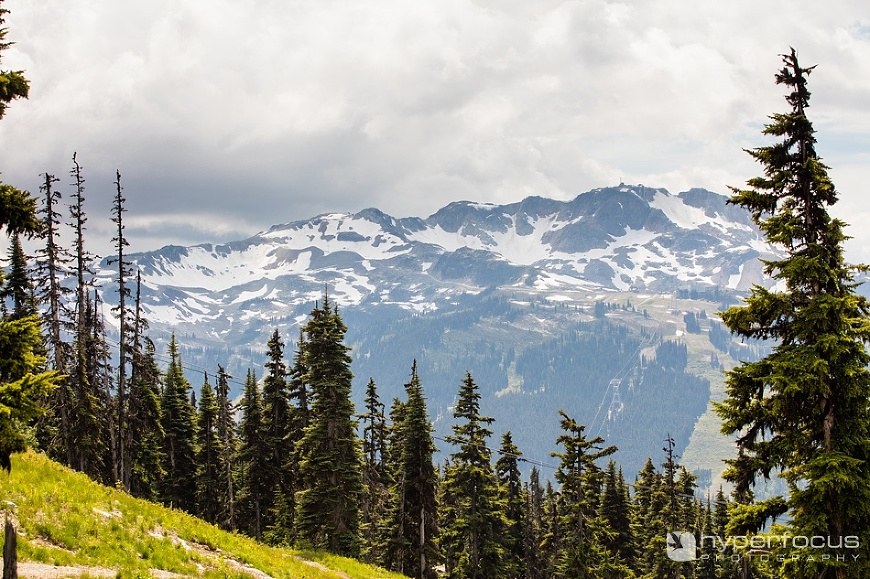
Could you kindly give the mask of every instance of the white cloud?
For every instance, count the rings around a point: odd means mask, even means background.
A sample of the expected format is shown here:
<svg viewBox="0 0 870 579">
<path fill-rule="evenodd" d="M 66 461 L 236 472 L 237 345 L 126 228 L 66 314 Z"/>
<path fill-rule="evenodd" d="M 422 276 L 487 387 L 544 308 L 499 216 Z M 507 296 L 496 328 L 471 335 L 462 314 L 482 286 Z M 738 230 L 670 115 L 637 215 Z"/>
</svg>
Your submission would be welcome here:
<svg viewBox="0 0 870 579">
<path fill-rule="evenodd" d="M 30 101 L 15 103 L 0 126 L 0 165 L 5 180 L 36 190 L 41 171 L 66 175 L 72 151 L 78 151 L 88 177 L 88 201 L 95 225 L 107 219 L 115 167 L 123 172 L 131 216 L 151 223 L 164 219 L 166 242 L 208 241 L 319 213 L 377 206 L 394 215 L 426 215 L 455 198 L 508 203 L 534 193 L 562 198 L 621 180 L 677 189 L 698 185 L 722 192 L 758 173 L 741 149 L 761 144 L 760 128 L 770 113 L 785 109 L 781 89 L 772 84 L 781 53 L 796 45 L 805 64 L 820 64 L 810 79 L 820 151 L 833 170 L 844 205 L 859 206 L 870 147 L 870 70 L 870 8 L 845 0 L 705 3 L 586 0 L 525 2 L 453 0 L 431 3 L 394 0 L 317 2 L 157 0 L 147 4 L 92 0 L 7 0 L 9 34 L 18 44 L 4 54 L 3 68 L 25 68 L 33 86 Z M 157 241 L 142 229 L 141 250 Z M 870 237 L 855 241 L 854 247 L 870 247 Z"/>
</svg>

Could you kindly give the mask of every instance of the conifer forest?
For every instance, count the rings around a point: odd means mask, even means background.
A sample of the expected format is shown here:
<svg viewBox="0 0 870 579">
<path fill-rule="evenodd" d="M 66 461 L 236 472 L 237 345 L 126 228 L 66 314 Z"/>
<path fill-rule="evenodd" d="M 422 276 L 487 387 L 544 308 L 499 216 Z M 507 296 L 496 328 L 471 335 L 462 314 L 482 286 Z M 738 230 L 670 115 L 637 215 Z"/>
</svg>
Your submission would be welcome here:
<svg viewBox="0 0 870 579">
<path fill-rule="evenodd" d="M 155 347 L 141 303 L 141 278 L 127 254 L 125 189 L 121 171 L 116 172 L 112 207 L 115 304 L 107 309 L 94 279 L 87 235 L 86 169 L 75 153 L 64 172 L 45 171 L 38 195 L 0 184 L 0 221 L 9 242 L 2 278 L 0 336 L 0 467 L 10 469 L 10 455 L 31 448 L 102 483 L 187 512 L 218 526 L 272 544 L 322 550 L 359 559 L 414 578 L 525 579 L 574 578 L 678 578 L 721 579 L 743 577 L 857 578 L 870 576 L 870 356 L 870 304 L 856 292 L 855 275 L 863 267 L 846 264 L 842 250 L 846 224 L 827 213 L 838 194 L 815 150 L 815 132 L 807 116 L 810 68 L 802 68 L 794 50 L 784 55 L 775 82 L 786 90 L 787 111 L 773 114 L 763 132 L 776 142 L 747 151 L 762 168 L 762 174 L 733 189 L 730 203 L 746 209 L 770 242 L 784 249 L 784 258 L 763 263 L 767 275 L 781 282 L 777 291 L 756 286 L 743 301 L 724 310 L 713 334 L 771 341 L 770 354 L 727 371 L 725 400 L 716 405 L 723 431 L 737 441 L 724 475 L 729 487 L 700 491 L 696 476 L 682 466 L 671 434 L 630 481 L 623 475 L 619 449 L 565 412 L 535 419 L 559 425 L 549 456 L 526 456 L 481 403 L 481 377 L 457 368 L 450 436 L 436 436 L 427 406 L 426 376 L 417 371 L 416 352 L 393 352 L 407 367 L 403 396 L 385 400 L 374 377 L 368 381 L 361 408 L 351 402 L 353 366 L 341 310 L 331 297 L 328 282 L 296 336 L 274 331 L 267 343 L 249 346 L 263 353 L 263 375 L 231 376 L 221 364 L 203 372 L 201 382 L 190 383 L 180 340 L 173 336 L 166 352 Z M 0 118 L 12 100 L 27 97 L 29 83 L 20 73 L 0 72 Z M 757 498 L 756 484 L 771 477 L 784 479 L 788 492 Z M 684 344 L 669 342 L 659 348 L 661 360 L 685 355 Z M 551 346 L 562 354 L 590 344 L 571 340 Z M 231 384 L 241 384 L 241 396 L 233 400 Z M 24 245 L 39 248 L 28 256 Z"/>
</svg>

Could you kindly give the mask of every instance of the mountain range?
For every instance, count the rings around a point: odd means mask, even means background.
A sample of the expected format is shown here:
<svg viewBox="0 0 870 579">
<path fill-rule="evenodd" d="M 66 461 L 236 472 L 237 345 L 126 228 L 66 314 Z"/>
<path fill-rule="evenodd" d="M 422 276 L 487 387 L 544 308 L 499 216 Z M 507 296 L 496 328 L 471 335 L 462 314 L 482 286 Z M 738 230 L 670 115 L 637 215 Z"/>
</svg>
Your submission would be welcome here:
<svg viewBox="0 0 870 579">
<path fill-rule="evenodd" d="M 721 389 L 720 369 L 740 353 L 717 350 L 705 336 L 716 328 L 715 312 L 764 280 L 760 260 L 777 256 L 743 209 L 726 204 L 727 197 L 700 188 L 672 194 L 663 189 L 623 185 L 584 192 L 568 202 L 533 196 L 505 206 L 459 200 L 426 217 L 395 218 L 373 207 L 353 214 L 331 213 L 278 225 L 242 241 L 186 247 L 172 246 L 128 256 L 142 276 L 142 306 L 156 342 L 165 342 L 172 332 L 177 336 L 191 377 L 222 364 L 238 377 L 249 367 L 261 368 L 268 335 L 277 327 L 288 344 L 288 360 L 301 324 L 326 290 L 348 324 L 358 409 L 365 384 L 371 376 L 379 385 L 385 402 L 401 395 L 413 359 L 417 360 L 437 433 L 449 434 L 451 403 L 465 371 L 471 371 L 483 392 L 482 411 L 494 414 L 496 431 L 511 429 L 519 446 L 544 464 L 558 434 L 557 409 L 572 412 L 593 430 L 606 433 L 625 451 L 623 462 L 629 475 L 640 467 L 645 456 L 658 455 L 665 434 L 679 434 L 678 451 L 686 451 L 697 424 Z M 655 378 L 652 363 L 662 342 L 688 343 L 686 362 Z M 116 301 L 115 267 L 104 260 L 96 274 L 106 302 Z M 688 314 L 701 321 L 701 334 L 685 331 Z M 667 432 L 643 435 L 643 427 L 653 428 L 668 416 Z"/>
</svg>

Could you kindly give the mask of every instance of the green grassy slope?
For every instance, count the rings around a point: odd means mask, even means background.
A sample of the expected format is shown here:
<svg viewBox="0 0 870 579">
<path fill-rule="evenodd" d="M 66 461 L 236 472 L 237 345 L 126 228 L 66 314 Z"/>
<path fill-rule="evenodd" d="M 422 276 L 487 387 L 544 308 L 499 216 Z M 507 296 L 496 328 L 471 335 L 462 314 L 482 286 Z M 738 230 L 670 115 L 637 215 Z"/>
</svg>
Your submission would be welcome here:
<svg viewBox="0 0 870 579">
<path fill-rule="evenodd" d="M 0 471 L 0 509 L 10 516 L 18 529 L 19 560 L 61 566 L 99 568 L 118 577 L 154 577 L 169 578 L 183 576 L 319 579 L 397 579 L 401 576 L 351 560 L 326 554 L 268 547 L 240 535 L 226 532 L 182 512 L 131 497 L 121 491 L 100 485 L 35 453 L 14 456 L 11 476 Z"/>
</svg>

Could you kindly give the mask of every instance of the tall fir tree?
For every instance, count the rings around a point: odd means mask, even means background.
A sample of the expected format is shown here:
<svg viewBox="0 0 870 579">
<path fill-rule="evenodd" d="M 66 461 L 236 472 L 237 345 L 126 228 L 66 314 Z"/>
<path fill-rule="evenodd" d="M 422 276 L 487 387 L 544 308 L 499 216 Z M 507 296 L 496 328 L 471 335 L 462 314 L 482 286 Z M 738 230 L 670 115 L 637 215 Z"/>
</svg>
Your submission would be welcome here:
<svg viewBox="0 0 870 579">
<path fill-rule="evenodd" d="M 287 492 L 281 497 L 278 512 L 281 528 L 288 530 L 290 534 L 281 538 L 286 542 L 295 542 L 297 532 L 296 517 L 296 493 L 303 490 L 304 486 L 299 467 L 302 457 L 302 442 L 306 429 L 312 422 L 310 403 L 309 387 L 306 381 L 307 370 L 304 363 L 305 341 L 304 328 L 300 328 L 300 332 L 293 357 L 293 362 L 288 374 L 288 397 L 290 404 L 290 415 L 287 433 L 287 444 L 288 452 L 284 469 L 288 484 Z"/>
<path fill-rule="evenodd" d="M 389 454 L 396 459 L 392 471 L 392 483 L 386 523 L 389 537 L 385 546 L 385 559 L 393 569 L 410 577 L 421 579 L 435 578 L 434 564 L 438 559 L 436 540 L 438 529 L 436 501 L 437 474 L 432 459 L 435 448 L 432 436 L 432 425 L 429 419 L 422 386 L 414 360 L 410 380 L 405 386 L 407 398 L 397 416 L 399 421 L 393 424 L 394 435 Z"/>
<path fill-rule="evenodd" d="M 512 434 L 509 430 L 503 435 L 500 447 L 498 451 L 499 457 L 494 465 L 499 484 L 500 492 L 505 504 L 505 516 L 508 523 L 503 531 L 503 540 L 506 554 L 504 578 L 519 578 L 525 576 L 526 546 L 524 539 L 525 519 L 528 514 L 526 510 L 526 502 L 519 464 L 522 454 L 517 446 L 513 443 Z"/>
<path fill-rule="evenodd" d="M 505 550 L 501 534 L 507 523 L 504 513 L 504 505 L 499 496 L 498 484 L 491 462 L 492 452 L 487 445 L 487 440 L 492 433 L 488 426 L 494 419 L 480 414 L 480 392 L 470 373 L 467 373 L 462 383 L 453 415 L 457 423 L 452 426 L 454 435 L 448 440 L 459 448 L 451 456 L 442 485 L 445 493 L 450 499 L 444 506 L 445 520 L 440 537 L 440 544 L 445 556 L 446 576 L 450 578 L 465 578 L 482 579 L 503 577 L 505 572 Z"/>
<path fill-rule="evenodd" d="M 288 505 L 286 496 L 290 491 L 290 482 L 287 470 L 289 457 L 292 450 L 290 443 L 291 414 L 287 376 L 288 372 L 284 360 L 284 345 L 279 332 L 276 328 L 267 344 L 266 373 L 264 377 L 262 392 L 264 425 L 264 438 L 270 452 L 266 475 L 270 489 L 264 500 L 264 526 L 271 529 L 272 541 L 279 541 L 292 536 L 292 528 L 286 528 L 293 520 L 287 518 Z M 276 526 L 277 518 L 281 519 Z"/>
<path fill-rule="evenodd" d="M 673 578 L 691 577 L 692 566 L 672 559 L 668 556 L 668 547 L 673 545 L 673 532 L 683 531 L 695 534 L 699 531 L 697 513 L 693 510 L 694 498 L 694 477 L 683 469 L 677 461 L 674 439 L 668 433 L 663 449 L 665 456 L 661 473 L 657 473 L 654 485 L 649 491 L 650 508 L 644 522 L 648 530 L 642 550 L 646 552 L 645 577 L 650 579 L 662 577 Z"/>
<path fill-rule="evenodd" d="M 540 471 L 534 465 L 529 475 L 529 480 L 525 491 L 526 505 L 523 522 L 523 548 L 524 558 L 523 563 L 524 579 L 545 579 L 550 576 L 541 547 L 543 539 L 544 505 L 544 490 L 540 482 Z"/>
<path fill-rule="evenodd" d="M 114 426 L 113 416 L 117 413 L 117 399 L 113 394 L 114 388 L 113 371 L 111 363 L 111 352 L 107 339 L 103 314 L 104 306 L 98 290 L 94 289 L 91 305 L 87 312 L 86 321 L 88 332 L 87 357 L 89 382 L 99 400 L 100 413 L 99 411 L 98 431 L 109 451 L 104 458 L 104 472 L 101 481 L 114 485 L 120 482 L 120 475 L 117 448 L 117 430 Z"/>
<path fill-rule="evenodd" d="M 616 463 L 611 460 L 608 465 L 604 481 L 604 486 L 601 498 L 600 513 L 604 526 L 608 531 L 604 537 L 604 545 L 615 559 L 629 567 L 633 564 L 635 557 L 635 552 L 631 527 L 631 513 L 629 493 L 623 477 L 622 468 L 617 469 Z"/>
<path fill-rule="evenodd" d="M 222 470 L 220 462 L 221 450 L 221 443 L 217 430 L 219 407 L 212 387 L 208 379 L 208 375 L 204 373 L 204 381 L 200 391 L 198 406 L 196 436 L 196 515 L 210 523 L 215 524 L 219 521 L 223 508 L 222 502 L 224 495 L 219 490 L 222 477 Z"/>
<path fill-rule="evenodd" d="M 559 492 L 555 490 L 549 479 L 545 482 L 542 506 L 542 527 L 541 539 L 539 543 L 542 575 L 548 578 L 556 576 L 557 568 L 564 544 L 564 533 L 560 520 L 562 509 L 562 500 Z"/>
<path fill-rule="evenodd" d="M 130 492 L 135 496 L 154 501 L 159 500 L 160 492 L 160 484 L 165 476 L 163 455 L 164 439 L 161 405 L 161 373 L 156 361 L 156 350 L 152 340 L 145 339 L 144 350 L 137 348 L 133 361 L 133 369 L 131 376 L 129 406 L 129 421 L 131 432 L 135 432 L 137 436 L 131 437 L 131 444 L 129 449 L 131 461 Z"/>
<path fill-rule="evenodd" d="M 603 481 L 603 472 L 596 461 L 611 455 L 617 451 L 615 446 L 603 446 L 604 440 L 600 435 L 587 440 L 585 433 L 585 426 L 578 423 L 564 412 L 560 410 L 562 434 L 556 440 L 563 450 L 552 454 L 561 461 L 554 477 L 560 485 L 561 501 L 559 519 L 562 534 L 562 547 L 558 555 L 554 572 L 554 577 L 577 578 L 621 577 L 626 575 L 625 566 L 612 558 L 605 545 L 606 524 L 599 514 L 598 509 Z"/>
<path fill-rule="evenodd" d="M 234 474 L 236 470 L 236 461 L 237 443 L 234 405 L 230 399 L 229 386 L 230 376 L 223 367 L 219 364 L 217 376 L 216 395 L 218 409 L 217 422 L 217 435 L 220 442 L 220 447 L 218 459 L 221 470 L 217 487 L 217 491 L 223 506 L 221 516 L 218 521 L 219 525 L 226 529 L 236 530 L 236 492 L 234 482 Z"/>
<path fill-rule="evenodd" d="M 388 430 L 385 413 L 385 406 L 380 400 L 375 381 L 371 378 L 367 385 L 364 403 L 366 411 L 359 416 L 362 427 L 362 482 L 364 491 L 361 500 L 361 514 L 360 529 L 363 546 L 362 560 L 375 565 L 383 560 L 383 551 L 380 539 L 383 530 L 385 513 L 389 494 L 389 479 L 387 453 Z"/>
<path fill-rule="evenodd" d="M 303 354 L 303 364 L 306 370 L 304 380 L 310 387 L 311 399 L 311 422 L 306 428 L 301 442 L 299 472 L 306 486 L 296 494 L 297 513 L 296 523 L 300 538 L 313 546 L 341 555 L 356 556 L 360 553 L 359 514 L 362 491 L 361 476 L 361 451 L 354 418 L 354 408 L 351 398 L 352 373 L 350 367 L 349 348 L 343 343 L 347 329 L 338 312 L 328 300 L 328 295 L 324 292 L 322 304 L 314 308 L 304 328 L 306 339 Z"/>
<path fill-rule="evenodd" d="M 114 183 L 116 192 L 113 202 L 111 219 L 116 225 L 116 233 L 112 240 L 115 245 L 116 255 L 107 260 L 107 265 L 116 264 L 117 270 L 118 304 L 111 309 L 117 316 L 119 331 L 117 377 L 116 384 L 116 413 L 114 427 L 117 433 L 117 454 L 115 458 L 120 481 L 123 487 L 129 490 L 132 465 L 129 449 L 130 443 L 130 426 L 128 420 L 128 365 L 134 345 L 134 329 L 131 324 L 134 313 L 130 310 L 129 301 L 132 296 L 129 280 L 132 274 L 131 266 L 126 257 L 126 250 L 129 245 L 124 232 L 125 228 L 123 215 L 126 211 L 120 172 L 116 170 L 116 179 Z"/>
<path fill-rule="evenodd" d="M 240 403 L 241 417 L 239 428 L 239 448 L 237 461 L 238 469 L 237 501 L 238 507 L 238 529 L 258 539 L 262 538 L 264 530 L 264 506 L 268 504 L 270 487 L 267 474 L 271 451 L 265 438 L 264 420 L 261 395 L 254 372 L 249 369 L 246 378 L 243 396 Z"/>
<path fill-rule="evenodd" d="M 74 332 L 73 314 L 68 309 L 66 299 L 73 289 L 62 283 L 68 276 L 72 256 L 61 244 L 60 222 L 61 215 L 58 209 L 62 194 L 53 187 L 60 180 L 51 174 L 43 173 L 43 183 L 40 187 L 43 202 L 39 212 L 44 244 L 36 253 L 36 281 L 39 300 L 44 304 L 43 323 L 48 363 L 61 377 L 56 388 L 47 400 L 47 412 L 37 425 L 37 437 L 41 446 L 50 457 L 69 466 L 73 464 L 73 441 L 70 437 L 71 423 L 70 411 L 73 398 L 67 374 L 71 356 L 70 344 L 64 339 L 64 332 Z"/>
<path fill-rule="evenodd" d="M 85 248 L 85 235 L 87 218 L 84 206 L 84 179 L 81 166 L 75 153 L 72 158 L 73 166 L 70 172 L 73 182 L 72 202 L 69 207 L 73 232 L 75 287 L 74 341 L 69 378 L 71 398 L 69 439 L 75 442 L 73 446 L 73 467 L 97 480 L 107 480 L 106 470 L 111 467 L 111 460 L 105 460 L 115 449 L 110 449 L 105 433 L 106 397 L 102 387 L 102 375 L 97 375 L 98 362 L 94 351 L 96 309 L 91 297 L 93 271 L 89 268 L 94 256 Z"/>
<path fill-rule="evenodd" d="M 749 507 L 758 515 L 747 521 L 747 533 L 758 529 L 766 520 L 787 510 L 790 520 L 787 530 L 794 535 L 829 537 L 826 548 L 815 550 L 813 559 L 787 557 L 780 571 L 786 577 L 862 577 L 870 575 L 870 400 L 870 358 L 866 346 L 870 339 L 870 303 L 856 292 L 855 272 L 866 267 L 846 264 L 843 254 L 845 222 L 831 217 L 827 210 L 838 201 L 838 194 L 816 150 L 815 130 L 806 113 L 811 95 L 806 84 L 813 67 L 801 68 L 794 48 L 784 58 L 775 82 L 787 87 L 788 112 L 774 114 L 762 133 L 778 139 L 774 144 L 747 151 L 763 167 L 763 175 L 747 181 L 747 189 L 734 189 L 730 202 L 748 210 L 769 242 L 784 252 L 784 258 L 764 262 L 766 274 L 778 282 L 776 290 L 755 286 L 743 305 L 730 308 L 721 315 L 726 326 L 740 337 L 775 340 L 772 353 L 757 362 L 743 362 L 726 375 L 726 399 L 717 406 L 725 433 L 737 435 L 737 457 L 729 461 L 725 476 L 745 499 L 758 479 L 780 472 L 789 485 L 789 497 L 771 499 Z M 858 550 L 838 548 L 850 536 L 862 537 Z M 836 556 L 859 554 L 857 562 L 846 565 Z"/>
<path fill-rule="evenodd" d="M 3 284 L 0 288 L 0 296 L 4 301 L 3 306 L 4 310 L 11 308 L 7 317 L 12 320 L 20 319 L 31 316 L 36 315 L 37 309 L 32 280 L 27 257 L 23 249 L 19 234 L 15 233 L 11 238 L 9 253 L 9 268 Z"/>
<path fill-rule="evenodd" d="M 639 575 L 649 572 L 652 567 L 653 550 L 645 548 L 660 529 L 654 528 L 654 519 L 662 506 L 656 500 L 660 476 L 650 456 L 636 476 L 634 486 L 634 494 L 631 512 L 632 519 L 631 526 L 637 548 L 633 567 Z"/>
<path fill-rule="evenodd" d="M 196 479 L 197 469 L 195 444 L 196 426 L 195 418 L 196 412 L 190 400 L 192 390 L 183 373 L 182 363 L 174 333 L 169 344 L 170 361 L 165 374 L 163 392 L 161 402 L 164 437 L 163 451 L 165 476 L 163 481 L 161 494 L 163 502 L 176 508 L 192 513 L 196 512 Z"/>
</svg>

